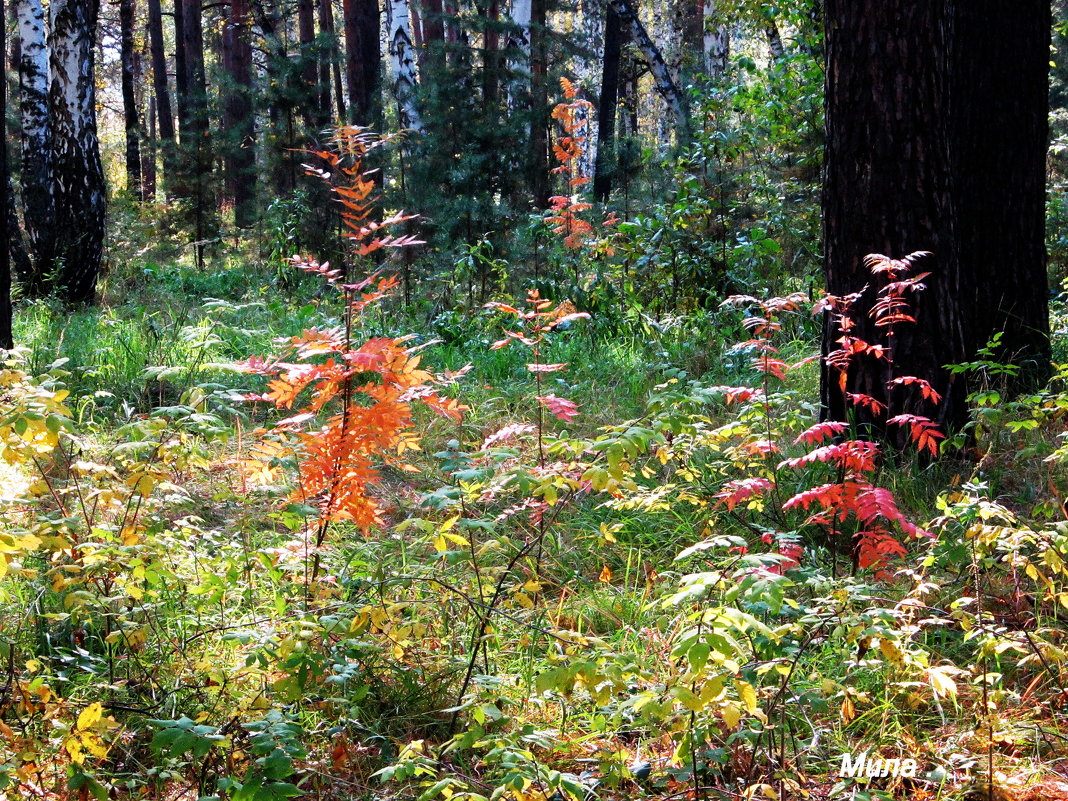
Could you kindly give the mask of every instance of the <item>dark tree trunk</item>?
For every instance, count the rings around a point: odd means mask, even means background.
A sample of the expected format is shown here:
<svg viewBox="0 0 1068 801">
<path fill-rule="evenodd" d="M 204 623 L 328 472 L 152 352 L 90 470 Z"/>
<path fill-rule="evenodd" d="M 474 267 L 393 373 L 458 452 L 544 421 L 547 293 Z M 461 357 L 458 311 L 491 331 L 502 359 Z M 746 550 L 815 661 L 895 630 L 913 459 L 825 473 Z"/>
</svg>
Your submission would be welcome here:
<svg viewBox="0 0 1068 801">
<path fill-rule="evenodd" d="M 147 146 L 142 152 L 142 178 L 145 200 L 154 201 L 156 197 L 157 185 L 157 171 L 156 160 L 157 152 L 155 144 L 157 135 L 156 114 L 156 98 L 154 93 L 149 96 L 146 113 L 147 133 Z"/>
<path fill-rule="evenodd" d="M 252 94 L 252 52 L 248 0 L 231 0 L 229 18 L 223 34 L 223 49 L 229 84 L 224 103 L 224 119 L 229 138 L 225 167 L 227 194 L 234 204 L 235 224 L 239 227 L 247 227 L 255 221 L 254 203 L 256 178 L 255 161 L 255 139 Z"/>
<path fill-rule="evenodd" d="M 324 111 L 329 112 L 329 103 L 322 96 L 323 87 L 319 81 L 319 59 L 315 49 L 315 0 L 298 0 L 298 34 L 302 64 L 301 79 L 304 86 L 302 92 L 304 98 L 300 105 L 306 127 L 314 136 L 325 124 Z"/>
<path fill-rule="evenodd" d="M 8 246 L 0 246 L 0 348 L 9 349 L 13 348 L 11 292 L 11 264 Z M 12 231 L 6 210 L 11 204 L 11 186 L 9 170 L 6 130 L 0 145 L 0 193 L 4 194 L 1 200 L 9 235 L 18 231 Z M 6 121 L 7 103 L 6 37 L 7 23 L 5 4 L 0 0 L 0 63 L 5 66 L 0 84 L 0 122 Z"/>
<path fill-rule="evenodd" d="M 593 190 L 595 199 L 600 202 L 607 202 L 610 196 L 615 165 L 615 121 L 618 98 L 622 29 L 620 16 L 609 6 L 606 11 L 605 38 L 601 86 L 598 108 L 598 137 Z"/>
<path fill-rule="evenodd" d="M 1022 387 L 1043 382 L 1048 376 L 1050 353 L 1048 310 L 1049 296 L 1044 239 L 1047 141 L 1048 137 L 1048 71 L 1051 19 L 1050 3 L 1039 0 L 1018 0 L 1010 4 L 991 0 L 954 0 L 953 47 L 948 63 L 953 66 L 951 102 L 954 186 L 959 259 L 970 279 L 960 305 L 969 311 L 966 330 L 970 352 L 985 345 L 996 332 L 1004 331 L 997 358 L 1023 366 Z"/>
<path fill-rule="evenodd" d="M 531 175 L 530 184 L 534 202 L 537 208 L 548 208 L 551 189 L 549 159 L 548 126 L 549 121 L 547 76 L 548 58 L 548 45 L 546 38 L 547 0 L 532 0 L 530 33 L 531 49 Z"/>
<path fill-rule="evenodd" d="M 188 145 L 192 134 L 189 130 L 190 108 L 189 68 L 186 48 L 185 27 L 185 9 L 187 0 L 174 0 L 173 9 L 175 53 L 174 58 L 175 71 L 174 76 L 177 118 L 177 127 L 183 147 Z"/>
<path fill-rule="evenodd" d="M 931 273 L 913 308 L 917 323 L 901 323 L 896 329 L 893 365 L 871 357 L 855 358 L 846 375 L 846 392 L 866 394 L 892 406 L 889 414 L 920 413 L 952 428 L 967 422 L 965 381 L 951 377 L 943 366 L 971 360 L 988 333 L 1008 327 L 1014 350 L 1022 350 L 1042 369 L 1048 357 L 1043 238 L 1043 203 L 1049 7 L 1038 0 L 1012 6 L 961 0 L 919 3 L 908 0 L 826 0 L 826 165 L 824 191 L 825 272 L 829 292 L 838 296 L 858 291 L 874 282 L 861 261 L 873 251 L 897 257 L 920 249 L 934 252 L 917 267 Z M 857 408 L 848 414 L 836 369 L 823 367 L 822 398 L 827 417 L 845 421 L 853 413 L 863 425 L 882 435 L 886 418 Z M 937 414 L 912 395 L 886 392 L 885 381 L 906 374 L 926 379 L 944 397 Z M 875 343 L 881 336 L 867 315 L 874 298 L 869 288 L 857 305 L 859 324 L 849 335 Z M 829 318 L 824 333 L 824 354 L 836 349 L 842 332 Z M 892 444 L 903 445 L 903 434 L 891 431 Z"/>
<path fill-rule="evenodd" d="M 483 109 L 488 121 L 496 120 L 501 70 L 498 26 L 500 17 L 500 8 L 498 0 L 487 0 L 483 17 L 484 28 L 483 39 L 483 66 L 482 83 Z"/>
<path fill-rule="evenodd" d="M 337 35 L 334 19 L 332 0 L 319 0 L 318 7 L 320 32 L 327 38 L 321 55 L 320 70 L 320 80 L 325 96 L 323 104 L 325 115 L 323 126 L 329 122 L 330 110 L 330 93 L 332 84 L 336 105 L 337 119 L 343 122 L 346 118 L 346 112 Z"/>
<path fill-rule="evenodd" d="M 344 25 L 346 44 L 346 77 L 348 82 L 350 119 L 353 124 L 368 126 L 373 124 L 377 108 L 376 98 L 381 64 L 380 24 L 380 12 L 377 0 L 343 0 Z"/>
<path fill-rule="evenodd" d="M 73 303 L 93 302 L 101 262 L 105 229 L 105 186 L 97 136 L 94 67 L 95 36 L 99 5 L 96 0 L 51 0 L 51 58 L 52 78 L 50 100 L 53 125 L 53 155 L 55 215 L 55 257 L 59 272 L 59 288 L 67 301 Z"/>
<path fill-rule="evenodd" d="M 135 11 L 134 0 L 119 0 L 120 34 L 121 89 L 123 102 L 125 141 L 125 161 L 127 185 L 127 191 L 139 200 L 145 200 L 145 189 L 142 182 L 140 144 L 141 128 L 135 90 L 135 71 L 134 26 Z"/>
<path fill-rule="evenodd" d="M 445 39 L 445 29 L 442 0 L 426 0 L 420 4 L 422 22 L 423 40 L 419 58 L 419 66 L 422 79 L 426 80 L 430 71 L 437 70 L 441 65 Z"/>
<path fill-rule="evenodd" d="M 158 123 L 158 133 L 163 160 L 163 174 L 164 186 L 169 189 L 169 183 L 174 177 L 175 139 L 175 130 L 167 72 L 167 62 L 162 22 L 161 0 L 148 0 L 148 24 L 156 115 Z"/>
</svg>

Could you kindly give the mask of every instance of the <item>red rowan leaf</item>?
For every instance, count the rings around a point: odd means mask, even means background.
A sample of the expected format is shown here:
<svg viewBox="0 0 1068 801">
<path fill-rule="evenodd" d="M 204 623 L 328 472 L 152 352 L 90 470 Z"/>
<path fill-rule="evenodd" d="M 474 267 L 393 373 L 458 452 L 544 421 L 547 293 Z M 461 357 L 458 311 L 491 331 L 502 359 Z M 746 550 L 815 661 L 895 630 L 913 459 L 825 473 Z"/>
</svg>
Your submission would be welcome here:
<svg viewBox="0 0 1068 801">
<path fill-rule="evenodd" d="M 545 396 L 537 396 L 537 400 L 552 414 L 565 422 L 569 422 L 578 415 L 578 408 L 576 404 L 570 400 L 559 398 L 554 395 L 549 395 Z"/>
</svg>

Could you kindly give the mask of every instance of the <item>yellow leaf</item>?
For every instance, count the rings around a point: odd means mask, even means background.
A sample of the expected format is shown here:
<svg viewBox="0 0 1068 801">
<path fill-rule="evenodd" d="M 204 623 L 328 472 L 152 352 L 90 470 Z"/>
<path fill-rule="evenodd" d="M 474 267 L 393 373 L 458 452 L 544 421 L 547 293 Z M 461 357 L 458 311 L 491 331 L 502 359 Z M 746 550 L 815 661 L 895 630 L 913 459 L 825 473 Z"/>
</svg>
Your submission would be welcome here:
<svg viewBox="0 0 1068 801">
<path fill-rule="evenodd" d="M 530 596 L 522 592 L 517 592 L 514 597 L 516 602 L 522 607 L 528 609 L 533 608 L 534 604 Z"/>
<path fill-rule="evenodd" d="M 879 648 L 883 655 L 890 663 L 900 667 L 904 665 L 905 661 L 901 650 L 896 643 L 886 638 L 880 639 Z"/>
<path fill-rule="evenodd" d="M 612 577 L 612 572 L 606 564 L 602 569 L 599 575 L 598 579 L 600 582 L 608 584 L 611 583 Z"/>
<path fill-rule="evenodd" d="M 727 703 L 721 709 L 721 715 L 728 728 L 732 729 L 738 726 L 741 718 L 740 710 L 738 706 L 732 703 Z"/>
<path fill-rule="evenodd" d="M 101 720 L 103 711 L 102 706 L 99 702 L 95 702 L 84 709 L 80 713 L 77 720 L 77 729 L 85 731 Z"/>
<path fill-rule="evenodd" d="M 757 709 L 757 694 L 755 688 L 747 682 L 740 681 L 736 681 L 735 684 L 739 694 L 739 697 L 747 710 L 751 713 Z"/>
<path fill-rule="evenodd" d="M 957 693 L 957 685 L 950 676 L 951 673 L 956 672 L 954 668 L 947 666 L 942 667 L 932 667 L 927 670 L 931 683 L 932 687 L 937 697 L 955 697 Z"/>
<path fill-rule="evenodd" d="M 844 698 L 841 707 L 841 717 L 844 723 L 849 724 L 856 716 L 856 711 L 854 703 L 851 697 L 847 694 Z"/>
</svg>

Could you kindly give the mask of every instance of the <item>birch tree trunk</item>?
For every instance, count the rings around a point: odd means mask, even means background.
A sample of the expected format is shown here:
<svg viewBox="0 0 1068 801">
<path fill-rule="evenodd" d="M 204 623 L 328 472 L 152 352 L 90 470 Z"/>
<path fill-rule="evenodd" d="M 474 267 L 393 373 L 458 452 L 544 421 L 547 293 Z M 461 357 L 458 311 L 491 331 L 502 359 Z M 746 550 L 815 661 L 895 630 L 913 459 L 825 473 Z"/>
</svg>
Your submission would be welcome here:
<svg viewBox="0 0 1068 801">
<path fill-rule="evenodd" d="M 773 17 L 769 17 L 764 25 L 764 29 L 768 44 L 770 55 L 773 61 L 781 60 L 785 55 L 785 51 L 780 32 L 776 21 Z"/>
<path fill-rule="evenodd" d="M 21 277 L 28 295 L 37 295 L 41 291 L 43 277 L 51 272 L 54 258 L 54 199 L 52 193 L 52 129 L 49 117 L 49 94 L 50 72 L 44 12 L 41 0 L 17 0 L 17 17 L 21 47 L 19 73 L 21 89 L 20 106 L 22 137 L 22 156 L 21 187 L 25 224 L 32 256 L 32 273 Z"/>
<path fill-rule="evenodd" d="M 619 16 L 623 25 L 629 30 L 631 39 L 640 50 L 647 62 L 658 92 L 664 100 L 676 122 L 676 127 L 681 138 L 688 129 L 688 119 L 685 100 L 660 51 L 642 23 L 631 0 L 609 0 L 609 5 Z"/>
<path fill-rule="evenodd" d="M 11 259 L 6 241 L 0 248 L 0 348 L 9 349 L 13 348 L 11 294 Z M 11 199 L 11 187 L 8 157 L 7 137 L 3 136 L 0 143 L 0 210 L 5 210 L 9 207 Z M 0 1 L 0 64 L 6 65 L 6 43 L 7 19 L 5 5 Z M 6 120 L 7 104 L 7 83 L 4 79 L 0 84 L 0 121 Z M 10 224 L 5 214 L 3 218 L 9 228 Z M 6 68 L 3 72 L 6 78 Z M 8 230 L 9 237 L 12 232 Z"/>
<path fill-rule="evenodd" d="M 529 72 L 531 55 L 531 36 L 530 29 L 532 13 L 532 0 L 513 0 L 509 14 L 512 25 L 508 33 L 505 47 L 508 54 L 508 71 L 513 75 L 521 75 Z M 517 89 L 521 84 L 519 80 L 513 80 L 509 85 L 508 108 L 519 108 L 522 104 Z"/>
<path fill-rule="evenodd" d="M 99 5 L 97 0 L 52 0 L 50 5 L 51 27 L 51 76 L 50 99 L 53 127 L 53 195 L 55 203 L 55 255 L 60 291 L 69 303 L 93 302 L 102 257 L 105 228 L 105 185 L 100 156 L 95 114 L 94 47 Z"/>
<path fill-rule="evenodd" d="M 388 16 L 388 43 L 391 59 L 392 93 L 397 103 L 400 128 L 421 131 L 423 126 L 415 101 L 416 85 L 416 72 L 415 53 L 411 36 L 409 0 L 390 0 L 387 6 Z"/>
<path fill-rule="evenodd" d="M 713 78 L 719 78 L 726 72 L 729 62 L 729 29 L 725 24 L 714 22 L 716 15 L 715 0 L 703 0 L 703 47 L 704 61 L 708 75 Z"/>
</svg>

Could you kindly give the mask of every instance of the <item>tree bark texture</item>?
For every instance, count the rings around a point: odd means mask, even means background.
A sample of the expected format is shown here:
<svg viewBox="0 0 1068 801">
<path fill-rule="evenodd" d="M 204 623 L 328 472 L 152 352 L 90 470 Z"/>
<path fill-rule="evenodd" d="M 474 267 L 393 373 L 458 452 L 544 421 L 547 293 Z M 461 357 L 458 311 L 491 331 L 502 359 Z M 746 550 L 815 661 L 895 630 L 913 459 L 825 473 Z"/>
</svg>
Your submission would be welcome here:
<svg viewBox="0 0 1068 801">
<path fill-rule="evenodd" d="M 250 13 L 247 0 L 231 0 L 229 16 L 223 35 L 223 48 L 228 84 L 224 105 L 224 122 L 229 139 L 225 161 L 226 183 L 227 194 L 234 204 L 235 224 L 239 227 L 247 227 L 255 221 L 255 188 L 257 176 L 255 166 L 255 142 L 252 70 L 253 64 L 250 31 Z"/>
<path fill-rule="evenodd" d="M 647 62 L 658 92 L 662 97 L 676 122 L 677 130 L 682 137 L 688 128 L 688 119 L 685 100 L 659 49 L 648 33 L 640 19 L 632 0 L 609 0 L 609 5 L 619 16 L 623 24 L 628 30 L 631 39 L 641 52 Z"/>
<path fill-rule="evenodd" d="M 377 0 L 343 0 L 343 8 L 346 45 L 346 77 L 348 85 L 350 122 L 357 125 L 369 126 L 373 124 L 376 104 L 375 100 L 381 59 L 379 31 L 380 27 L 380 13 Z"/>
<path fill-rule="evenodd" d="M 13 348 L 11 293 L 11 263 L 9 247 L 6 242 L 0 249 L 0 348 L 9 349 Z M 0 210 L 6 212 L 11 200 L 11 184 L 9 170 L 7 135 L 0 138 L 0 190 L 2 194 Z M 5 4 L 0 0 L 0 64 L 7 65 L 6 44 L 7 18 Z M 0 81 L 0 121 L 6 121 L 7 103 L 7 92 L 6 69 L 3 69 L 5 80 Z M 12 234 L 9 218 L 4 214 L 8 237 Z"/>
<path fill-rule="evenodd" d="M 50 5 L 51 27 L 51 88 L 50 97 L 53 127 L 53 194 L 55 205 L 55 258 L 60 290 L 67 301 L 73 303 L 93 302 L 101 262 L 105 229 L 105 186 L 97 137 L 94 71 L 94 46 L 99 5 L 97 0 L 52 0 Z"/>
<path fill-rule="evenodd" d="M 32 296 L 39 294 L 43 287 L 44 276 L 51 271 L 53 262 L 55 210 L 52 189 L 52 125 L 49 111 L 50 69 L 44 10 L 41 0 L 18 0 L 16 9 L 21 46 L 19 73 L 21 90 L 20 105 L 22 149 L 21 189 L 25 224 L 33 263 L 32 273 L 19 276 L 27 293 Z"/>
<path fill-rule="evenodd" d="M 175 139 L 175 129 L 167 70 L 167 62 L 162 20 L 161 0 L 147 0 L 149 40 L 150 44 L 156 117 L 158 122 L 158 132 L 163 164 L 163 182 L 169 196 L 169 183 L 174 177 Z"/>
<path fill-rule="evenodd" d="M 141 132 L 140 116 L 136 99 L 135 82 L 135 54 L 134 31 L 135 8 L 134 0 L 120 0 L 119 6 L 120 28 L 120 51 L 121 91 L 123 103 L 125 142 L 125 161 L 127 190 L 139 200 L 145 200 L 145 190 L 142 179 L 140 144 Z"/>
<path fill-rule="evenodd" d="M 416 131 L 422 130 L 422 122 L 415 102 L 416 88 L 416 54 L 411 35 L 409 0 L 388 0 L 388 47 L 391 59 L 391 85 L 392 94 L 397 104 L 399 128 Z"/>
<path fill-rule="evenodd" d="M 595 200 L 603 203 L 609 200 L 616 160 L 615 155 L 615 122 L 618 99 L 622 30 L 621 17 L 609 6 L 606 11 L 601 87 L 598 105 L 598 126 L 597 149 L 593 186 Z"/>
<path fill-rule="evenodd" d="M 917 412 L 954 428 L 967 422 L 965 380 L 950 375 L 943 366 L 970 360 L 991 332 L 1007 328 L 1006 347 L 1025 352 L 1040 369 L 1049 359 L 1043 231 L 1049 7 L 1037 0 L 1009 7 L 995 2 L 891 0 L 826 0 L 826 160 L 824 194 L 825 273 L 829 292 L 838 296 L 860 291 L 874 281 L 861 262 L 872 252 L 898 257 L 920 249 L 934 252 L 916 268 L 930 274 L 912 312 L 918 322 L 899 324 L 893 344 L 894 365 L 872 357 L 856 357 L 848 370 L 846 392 L 864 393 L 892 406 L 890 414 Z M 944 398 L 936 415 L 904 391 L 888 398 L 884 383 L 903 374 L 925 378 Z M 822 400 L 827 418 L 848 420 L 847 405 L 838 386 L 838 371 L 823 367 Z M 858 327 L 849 334 L 872 343 L 880 337 L 867 314 L 875 297 L 869 287 L 857 306 Z M 824 333 L 823 353 L 834 350 L 842 333 L 829 318 Z M 881 432 L 880 420 L 856 408 L 861 423 Z"/>
</svg>

